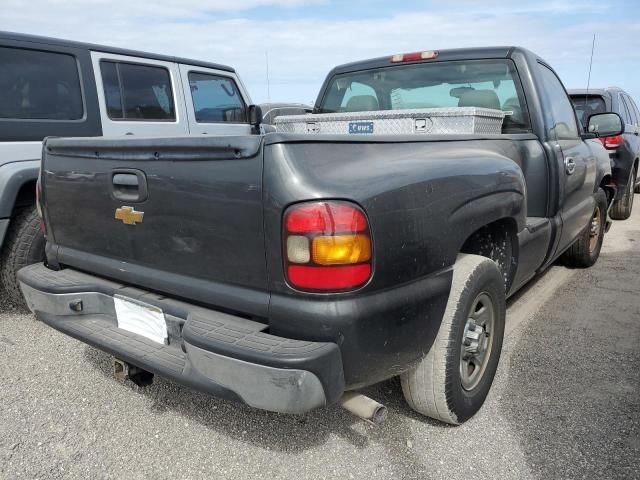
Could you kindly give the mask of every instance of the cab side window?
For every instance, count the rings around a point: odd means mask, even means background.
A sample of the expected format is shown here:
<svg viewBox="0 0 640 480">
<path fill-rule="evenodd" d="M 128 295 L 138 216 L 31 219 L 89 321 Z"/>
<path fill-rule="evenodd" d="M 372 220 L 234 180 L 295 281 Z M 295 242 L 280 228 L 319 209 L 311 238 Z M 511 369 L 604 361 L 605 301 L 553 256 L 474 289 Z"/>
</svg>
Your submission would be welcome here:
<svg viewBox="0 0 640 480">
<path fill-rule="evenodd" d="M 101 70 L 108 117 L 113 120 L 142 121 L 175 121 L 176 117 L 170 75 L 167 69 L 162 67 L 122 62 L 100 61 Z"/>
<path fill-rule="evenodd" d="M 549 136 L 553 139 L 559 140 L 566 139 L 575 139 L 579 137 L 579 132 L 575 112 L 571 102 L 562 84 L 554 72 L 543 64 L 538 64 L 543 84 L 549 100 L 549 111 L 545 113 Z"/>
<path fill-rule="evenodd" d="M 83 118 L 84 110 L 77 63 L 73 55 L 18 48 L 0 47 L 0 118 L 13 119 L 54 120 L 78 120 Z"/>
<path fill-rule="evenodd" d="M 196 122 L 201 123 L 248 123 L 247 109 L 234 80 L 228 77 L 194 72 L 189 72 L 188 76 Z"/>
</svg>

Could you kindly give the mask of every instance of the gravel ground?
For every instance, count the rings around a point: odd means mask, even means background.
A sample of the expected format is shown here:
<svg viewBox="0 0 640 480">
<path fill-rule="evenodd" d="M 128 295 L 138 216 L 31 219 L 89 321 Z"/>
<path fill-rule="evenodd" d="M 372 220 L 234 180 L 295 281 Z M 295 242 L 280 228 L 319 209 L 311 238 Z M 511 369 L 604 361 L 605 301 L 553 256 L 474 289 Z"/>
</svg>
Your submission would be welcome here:
<svg viewBox="0 0 640 480">
<path fill-rule="evenodd" d="M 398 381 L 389 381 L 364 392 L 389 406 L 389 418 L 382 427 L 372 427 L 335 406 L 301 416 L 287 416 L 254 410 L 245 406 L 208 397 L 159 378 L 147 389 L 115 382 L 111 374 L 111 357 L 40 324 L 30 314 L 0 306 L 0 478 L 96 478 L 363 479 L 459 479 L 640 478 L 640 356 L 638 345 L 640 338 L 640 208 L 629 221 L 616 223 L 608 235 L 600 261 L 589 271 L 553 267 L 510 303 L 503 356 L 493 389 L 481 413 L 461 427 L 449 427 L 417 416 L 403 402 Z"/>
</svg>

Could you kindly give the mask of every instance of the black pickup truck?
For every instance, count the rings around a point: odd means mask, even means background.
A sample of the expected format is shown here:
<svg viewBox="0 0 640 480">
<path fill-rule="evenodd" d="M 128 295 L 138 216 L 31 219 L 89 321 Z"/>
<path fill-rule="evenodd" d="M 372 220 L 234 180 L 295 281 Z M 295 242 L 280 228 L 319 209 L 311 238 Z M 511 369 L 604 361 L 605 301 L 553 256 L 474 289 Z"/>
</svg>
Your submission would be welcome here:
<svg viewBox="0 0 640 480">
<path fill-rule="evenodd" d="M 439 51 L 386 57 L 336 67 L 328 76 L 316 102 L 315 113 L 391 110 L 400 104 L 413 107 L 476 107 L 502 110 L 506 114 L 500 134 L 282 134 L 189 138 L 49 138 L 44 145 L 38 196 L 46 233 L 46 263 L 29 266 L 18 272 L 22 290 L 37 318 L 56 329 L 118 357 L 133 377 L 141 372 L 156 373 L 201 390 L 267 410 L 298 413 L 340 401 L 347 392 L 399 375 L 406 399 L 416 411 L 451 424 L 462 423 L 480 409 L 490 388 L 500 357 L 505 319 L 505 299 L 560 256 L 570 266 L 587 267 L 597 261 L 608 221 L 607 212 L 614 194 L 608 154 L 595 137 L 617 135 L 623 128 L 619 116 L 607 112 L 590 118 L 590 133 L 583 133 L 568 95 L 550 65 L 523 48 L 505 47 Z"/>
</svg>

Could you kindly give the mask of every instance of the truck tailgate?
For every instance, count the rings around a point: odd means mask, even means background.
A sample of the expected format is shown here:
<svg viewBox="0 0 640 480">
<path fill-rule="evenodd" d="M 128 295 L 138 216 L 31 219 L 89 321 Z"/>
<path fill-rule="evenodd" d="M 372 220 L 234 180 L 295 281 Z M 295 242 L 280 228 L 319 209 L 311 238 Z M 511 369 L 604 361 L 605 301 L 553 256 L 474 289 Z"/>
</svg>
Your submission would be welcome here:
<svg viewBox="0 0 640 480">
<path fill-rule="evenodd" d="M 262 145 L 260 136 L 234 136 L 230 137 L 209 137 L 98 139 L 48 139 L 44 146 L 41 183 L 48 238 L 48 261 L 83 269 L 127 283 L 208 304 L 235 309 L 249 309 L 248 314 L 264 315 L 268 304 L 262 205 Z"/>
</svg>

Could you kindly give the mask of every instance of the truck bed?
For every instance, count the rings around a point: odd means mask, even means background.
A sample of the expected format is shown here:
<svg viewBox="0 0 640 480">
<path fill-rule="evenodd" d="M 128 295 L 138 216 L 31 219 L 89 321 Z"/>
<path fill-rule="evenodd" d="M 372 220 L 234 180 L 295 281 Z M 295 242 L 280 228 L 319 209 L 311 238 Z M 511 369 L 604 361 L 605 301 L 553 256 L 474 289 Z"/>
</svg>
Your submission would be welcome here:
<svg viewBox="0 0 640 480">
<path fill-rule="evenodd" d="M 463 241 L 477 226 L 492 221 L 488 216 L 517 218 L 521 231 L 525 226 L 523 170 L 531 170 L 522 153 L 524 144 L 531 150 L 539 145 L 533 135 L 369 135 L 365 136 L 272 134 L 261 137 L 180 137 L 163 139 L 125 138 L 48 139 L 45 145 L 41 183 L 46 229 L 49 268 L 70 268 L 170 298 L 242 317 L 268 325 L 268 333 L 286 338 L 341 343 L 345 383 L 350 388 L 370 384 L 394 375 L 429 346 L 446 303 L 452 267 Z M 286 281 L 283 265 L 282 214 L 289 205 L 316 199 L 343 199 L 361 206 L 368 215 L 374 251 L 374 272 L 370 282 L 353 292 L 317 294 L 295 290 Z M 123 206 L 144 215 L 132 225 L 115 217 Z M 146 199 L 128 200 L 115 190 L 124 188 L 125 195 L 133 195 L 146 180 Z M 139 186 L 113 184 L 115 175 L 131 174 L 124 179 Z M 546 251 L 536 251 L 530 263 L 541 263 Z M 427 311 L 435 323 L 422 321 L 417 311 Z M 397 336 L 399 325 L 414 332 L 411 336 Z M 530 171 L 532 179 L 546 180 L 544 172 Z M 492 206 L 485 212 L 477 209 L 484 204 Z M 532 201 L 530 211 L 538 207 Z"/>
</svg>

